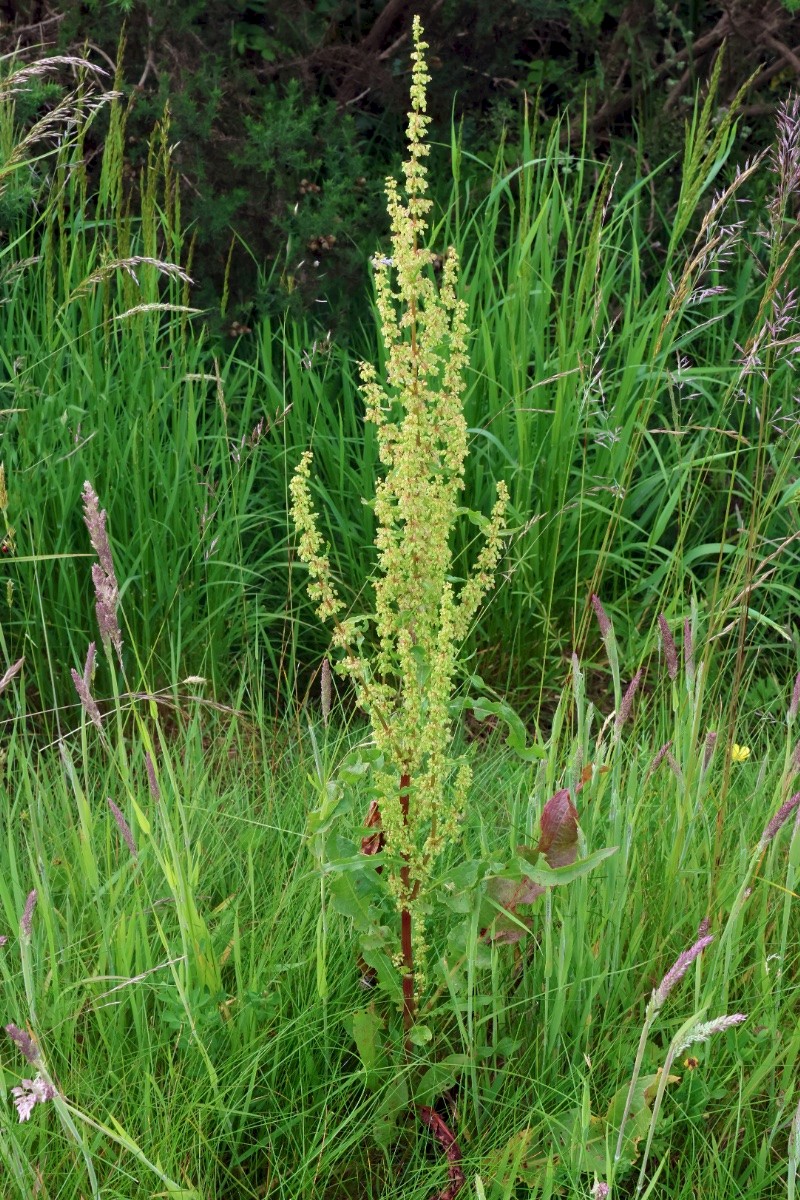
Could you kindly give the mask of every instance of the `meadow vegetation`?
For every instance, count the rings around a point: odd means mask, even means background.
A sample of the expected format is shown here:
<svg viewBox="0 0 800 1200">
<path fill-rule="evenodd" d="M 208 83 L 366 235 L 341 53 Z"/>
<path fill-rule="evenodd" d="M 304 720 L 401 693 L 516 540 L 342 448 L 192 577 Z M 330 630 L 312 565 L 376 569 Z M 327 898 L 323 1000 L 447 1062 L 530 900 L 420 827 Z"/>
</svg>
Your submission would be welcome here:
<svg viewBox="0 0 800 1200">
<path fill-rule="evenodd" d="M 795 388 L 800 103 L 782 107 L 772 153 L 730 170 L 737 108 L 719 109 L 713 76 L 688 125 L 682 160 L 638 165 L 632 183 L 529 115 L 491 162 L 475 160 L 454 129 L 450 147 L 426 144 L 424 43 L 418 30 L 405 181 L 388 189 L 393 243 L 375 249 L 375 328 L 350 331 L 348 343 L 298 320 L 259 324 L 231 345 L 215 341 L 192 301 L 193 241 L 183 228 L 168 123 L 155 130 L 133 208 L 126 182 L 124 109 L 110 81 L 74 58 L 9 72 L 0 86 L 0 201 L 8 220 L 0 251 L 1 784 L 0 821 L 0 1150 L 4 1196 L 454 1200 L 565 1196 L 796 1197 L 800 1142 L 797 874 L 800 869 L 800 427 Z M 34 81 L 73 79 L 38 122 L 19 124 L 17 107 Z M 99 169 L 86 165 L 87 134 L 99 111 L 110 120 Z M 431 204 L 424 167 L 453 175 L 448 201 Z M 659 178 L 679 175 L 678 205 L 660 211 Z"/>
</svg>

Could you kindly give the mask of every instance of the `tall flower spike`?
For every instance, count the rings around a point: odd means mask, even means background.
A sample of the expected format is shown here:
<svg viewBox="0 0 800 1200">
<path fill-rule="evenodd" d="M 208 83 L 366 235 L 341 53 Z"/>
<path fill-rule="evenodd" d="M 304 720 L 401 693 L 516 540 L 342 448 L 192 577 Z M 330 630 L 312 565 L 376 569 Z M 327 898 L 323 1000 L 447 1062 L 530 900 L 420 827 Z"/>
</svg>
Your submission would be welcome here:
<svg viewBox="0 0 800 1200">
<path fill-rule="evenodd" d="M 483 520 L 483 542 L 470 573 L 460 586 L 454 578 L 453 539 L 460 516 L 469 435 L 462 405 L 468 356 L 467 304 L 459 294 L 457 253 L 448 249 L 438 278 L 426 239 L 431 202 L 427 183 L 426 46 L 418 17 L 413 24 L 411 105 L 407 129 L 408 151 L 401 181 L 386 180 L 387 209 L 391 230 L 391 252 L 372 258 L 376 302 L 384 351 L 385 371 L 380 375 L 374 365 L 362 362 L 360 372 L 366 419 L 376 427 L 381 474 L 375 484 L 376 560 L 373 615 L 363 619 L 344 616 L 328 554 L 310 499 L 311 454 L 303 454 L 290 486 L 299 557 L 308 566 L 310 596 L 321 618 L 332 622 L 337 671 L 352 679 L 359 704 L 368 714 L 382 765 L 374 773 L 385 859 L 382 878 L 400 915 L 404 1022 L 413 1020 L 413 992 L 423 976 L 426 912 L 423 900 L 432 866 L 447 844 L 456 838 L 470 778 L 469 764 L 452 755 L 451 701 L 461 645 L 490 586 L 502 553 L 508 492 L 500 480 L 492 513 Z M 361 656 L 361 642 L 374 646 L 372 657 Z"/>
<path fill-rule="evenodd" d="M 653 758 L 645 774 L 645 780 L 650 778 L 658 768 L 671 749 L 672 741 L 668 741 L 661 746 Z"/>
<path fill-rule="evenodd" d="M 677 1055 L 695 1043 L 708 1041 L 714 1035 L 737 1026 L 747 1019 L 747 1014 L 738 1013 L 729 1015 L 723 1015 L 706 1022 L 699 1023 L 690 1029 L 683 1040 L 676 1044 L 673 1054 Z"/>
</svg>

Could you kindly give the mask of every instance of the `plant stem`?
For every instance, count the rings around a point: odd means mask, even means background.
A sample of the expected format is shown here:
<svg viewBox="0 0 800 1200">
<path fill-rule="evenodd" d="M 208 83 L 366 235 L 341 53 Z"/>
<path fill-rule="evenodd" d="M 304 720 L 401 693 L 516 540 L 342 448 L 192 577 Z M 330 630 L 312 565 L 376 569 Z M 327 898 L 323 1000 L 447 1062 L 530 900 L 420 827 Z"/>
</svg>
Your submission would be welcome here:
<svg viewBox="0 0 800 1200">
<path fill-rule="evenodd" d="M 416 1009 L 414 990 L 414 973 L 411 911 L 409 907 L 412 898 L 409 892 L 409 868 L 407 864 L 401 868 L 401 878 L 403 893 L 403 907 L 401 911 L 401 947 L 403 958 L 403 975 L 402 979 L 403 999 L 403 1018 L 404 1028 L 407 1033 L 415 1023 Z M 400 782 L 400 804 L 404 826 L 408 825 L 410 775 L 403 773 Z"/>
</svg>

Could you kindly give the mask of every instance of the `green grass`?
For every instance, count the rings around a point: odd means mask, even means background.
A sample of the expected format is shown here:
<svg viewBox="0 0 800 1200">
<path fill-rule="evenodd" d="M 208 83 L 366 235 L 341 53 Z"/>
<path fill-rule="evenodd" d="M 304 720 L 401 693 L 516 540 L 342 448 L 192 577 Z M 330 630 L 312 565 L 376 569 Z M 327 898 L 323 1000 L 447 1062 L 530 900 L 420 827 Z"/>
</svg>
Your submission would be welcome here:
<svg viewBox="0 0 800 1200">
<path fill-rule="evenodd" d="M 207 1196 L 427 1197 L 443 1173 L 431 1144 L 402 1121 L 396 1142 L 381 1152 L 370 1138 L 394 1078 L 368 1091 L 351 1036 L 353 1014 L 367 1003 L 346 922 L 330 910 L 327 927 L 327 997 L 318 994 L 316 963 L 320 881 L 308 843 L 306 817 L 316 798 L 308 776 L 328 777 L 358 732 L 314 730 L 319 756 L 303 727 L 273 728 L 265 712 L 218 714 L 194 694 L 159 720 L 144 699 L 131 706 L 132 730 L 119 743 L 110 725 L 106 747 L 92 726 L 37 754 L 20 725 L 8 741 L 5 766 L 0 901 L 6 942 L 1 957 L 5 1021 L 31 1025 L 68 1105 L 129 1140 L 170 1179 Z M 527 1195 L 514 1181 L 546 1176 L 584 1196 L 591 1181 L 556 1123 L 585 1103 L 598 1116 L 628 1080 L 649 993 L 710 912 L 717 941 L 669 1000 L 646 1047 L 645 1074 L 661 1066 L 669 1037 L 696 1008 L 749 1014 L 745 1026 L 695 1050 L 700 1063 L 668 1091 L 650 1163 L 670 1195 L 776 1196 L 785 1177 L 789 1120 L 796 1103 L 799 926 L 793 904 L 799 840 L 785 827 L 760 861 L 744 911 L 731 925 L 731 910 L 763 828 L 792 785 L 786 758 L 797 728 L 753 729 L 751 758 L 732 767 L 719 865 L 715 870 L 717 803 L 727 762 L 721 747 L 702 778 L 698 769 L 707 725 L 686 694 L 678 701 L 676 750 L 683 781 L 663 762 L 650 778 L 646 768 L 668 735 L 671 686 L 664 674 L 616 748 L 607 732 L 597 745 L 600 716 L 565 694 L 564 711 L 585 712 L 572 734 L 566 722 L 540 768 L 518 766 L 496 742 L 474 750 L 476 782 L 465 831 L 465 855 L 499 857 L 533 836 L 543 801 L 590 757 L 609 766 L 577 798 L 587 848 L 615 845 L 619 851 L 592 874 L 539 903 L 524 947 L 473 946 L 466 969 L 469 986 L 444 1023 L 446 1049 L 467 1056 L 457 1095 L 458 1122 L 468 1179 L 480 1176 L 489 1197 Z M 81 1150 L 61 1126 L 53 1106 L 37 1107 L 29 1124 L 18 1125 L 4 1096 L 0 1143 L 13 1195 L 30 1195 L 36 1168 L 44 1175 L 45 1195 L 86 1195 L 85 1153 L 92 1161 L 103 1196 L 145 1197 L 160 1191 L 157 1176 L 110 1136 L 75 1116 Z M 33 885 L 39 891 L 29 949 L 16 936 L 26 896 Z M 106 805 L 114 797 L 130 823 L 139 856 L 133 860 Z M 2 1057 L 5 1092 L 27 1066 L 7 1041 Z M 149 791 L 143 752 L 150 744 L 158 766 L 159 799 Z M 355 831 L 362 817 L 357 805 L 343 832 Z M 439 1003 L 449 1007 L 446 971 Z"/>
<path fill-rule="evenodd" d="M 360 419 L 356 357 L 376 353 L 373 333 L 355 329 L 347 346 L 305 327 L 260 325 L 234 345 L 211 344 L 175 264 L 194 272 L 165 131 L 156 136 L 135 204 L 123 192 L 124 114 L 113 105 L 99 170 L 88 176 L 82 123 L 51 156 L 13 155 L 21 136 L 7 98 L 0 113 L 6 198 L 21 177 L 41 200 L 0 247 L 1 454 L 8 491 L 0 647 L 5 666 L 26 659 L 3 693 L 0 825 L 1 1024 L 30 1025 L 61 1095 L 18 1124 L 9 1089 L 35 1073 L 8 1038 L 0 1046 L 0 1145 L 4 1196 L 359 1198 L 426 1200 L 447 1181 L 441 1152 L 396 1099 L 417 1068 L 363 1070 L 353 1037 L 353 1015 L 368 1008 L 350 927 L 327 890 L 307 819 L 363 731 L 343 694 L 327 731 L 318 720 L 313 678 L 326 643 L 311 614 L 288 528 L 286 481 L 309 440 L 343 595 L 355 599 L 371 573 L 375 441 Z M 492 165 L 473 162 L 454 138 L 452 196 L 441 212 L 439 239 L 460 249 L 473 338 L 467 404 L 473 442 L 465 505 L 487 513 L 498 476 L 511 485 L 515 525 L 503 581 L 465 648 L 465 669 L 512 697 L 547 753 L 535 767 L 518 763 L 498 734 L 472 746 L 476 778 L 463 836 L 466 860 L 502 859 L 535 839 L 544 802 L 592 762 L 598 769 L 577 798 L 585 850 L 618 849 L 592 873 L 539 899 L 530 935 L 519 948 L 479 940 L 477 898 L 430 937 L 440 956 L 433 991 L 440 1052 L 464 1055 L 453 1098 L 468 1195 L 491 1200 L 590 1195 L 594 1169 L 609 1178 L 616 1129 L 598 1120 L 630 1079 L 649 996 L 707 917 L 716 939 L 672 995 L 648 1037 L 642 1073 L 656 1073 L 678 1028 L 696 1012 L 749 1014 L 745 1024 L 680 1056 L 657 1123 L 642 1195 L 750 1200 L 793 1193 L 797 1158 L 788 1152 L 797 1097 L 800 838 L 793 817 L 762 855 L 755 851 L 768 820 L 797 787 L 797 716 L 786 718 L 797 666 L 798 441 L 791 353 L 796 332 L 772 303 L 796 281 L 792 226 L 778 222 L 771 247 L 756 235 L 772 185 L 765 166 L 739 182 L 724 175 L 731 124 L 712 125 L 710 104 L 689 130 L 678 210 L 658 213 L 658 167 L 626 187 L 606 168 L 540 139 L 532 121 Z M 79 505 L 86 478 L 107 510 L 123 614 L 124 672 L 101 654 L 92 690 L 103 712 L 102 733 L 86 718 L 70 679 L 95 635 L 89 544 Z M 761 206 L 722 258 L 714 244 L 702 271 L 686 267 L 709 240 L 701 222 L 717 186 L 729 188 L 728 227 L 739 192 Z M 663 610 L 680 648 L 684 618 L 692 622 L 696 677 L 669 679 L 654 621 Z M 609 718 L 639 664 L 646 676 L 620 738 Z M 592 590 L 613 614 L 619 643 L 603 642 L 589 613 Z M 367 794 L 357 789 L 339 834 L 358 839 Z M 119 805 L 137 846 L 134 860 L 106 801 Z M 762 337 L 759 369 L 744 371 L 739 350 Z M 29 940 L 18 932 L 30 890 L 38 892 Z M 618 1175 L 615 1194 L 635 1195 L 637 1169 Z M 465 566 L 474 550 L 466 520 L 457 544 Z M 732 762 L 733 741 L 752 748 L 747 762 Z M 709 732 L 719 735 L 707 770 L 702 767 Z M 447 944 L 450 933 L 466 947 L 462 965 Z M 667 741 L 674 761 L 648 768 Z M 692 289 L 727 286 L 693 303 Z M 569 673 L 576 647 L 586 676 Z"/>
<path fill-rule="evenodd" d="M 532 123 L 523 128 L 519 145 L 484 167 L 453 142 L 453 192 L 443 210 L 436 241 L 456 243 L 473 335 L 466 406 L 472 437 L 466 504 L 486 512 L 499 476 L 511 486 L 515 526 L 507 563 L 510 579 L 483 616 L 468 649 L 491 680 L 535 710 L 559 691 L 563 656 L 585 639 L 589 592 L 599 591 L 624 628 L 633 664 L 661 609 L 684 615 L 693 592 L 719 625 L 746 618 L 783 673 L 798 660 L 790 641 L 795 579 L 798 572 L 797 437 L 790 344 L 763 347 L 764 372 L 742 370 L 740 349 L 774 321 L 771 298 L 791 289 L 794 265 L 791 225 L 773 255 L 753 231 L 766 217 L 763 204 L 726 248 L 708 243 L 737 217 L 737 197 L 775 190 L 765 163 L 745 182 L 732 181 L 710 233 L 697 233 L 713 187 L 723 183 L 728 127 L 712 132 L 710 106 L 689 133 L 681 202 L 675 212 L 657 213 L 658 177 L 678 164 L 663 164 L 623 190 L 611 169 L 560 149 L 557 129 L 543 145 Z M 201 673 L 226 690 L 255 644 L 267 663 L 270 693 L 283 705 L 304 691 L 326 645 L 309 610 L 287 523 L 287 480 L 309 440 L 315 451 L 321 513 L 333 546 L 343 594 L 354 601 L 373 567 L 371 493 L 377 458 L 373 432 L 362 423 L 356 358 L 376 356 L 375 332 L 355 329 L 347 346 L 303 326 L 261 324 L 234 344 L 211 345 L 184 281 L 167 267 L 129 262 L 139 256 L 192 271 L 191 239 L 181 229 L 179 195 L 166 129 L 156 135 L 134 208 L 123 190 L 124 113 L 114 104 L 94 193 L 84 163 L 82 128 L 48 161 L 38 215 L 1 249 L 3 320 L 0 336 L 3 448 L 17 558 L 3 569 L 16 585 L 2 625 L 9 661 L 27 650 L 42 711 L 68 699 L 63 665 L 77 665 L 93 624 L 77 498 L 88 477 L 107 508 L 132 642 L 147 649 L 146 677 L 152 687 Z M 458 542 L 467 566 L 475 528 L 465 520 Z M 14 141 L 13 111 L 6 112 L 5 141 Z M 746 615 L 740 595 L 752 583 Z M 791 321 L 778 342 L 794 338 Z"/>
</svg>

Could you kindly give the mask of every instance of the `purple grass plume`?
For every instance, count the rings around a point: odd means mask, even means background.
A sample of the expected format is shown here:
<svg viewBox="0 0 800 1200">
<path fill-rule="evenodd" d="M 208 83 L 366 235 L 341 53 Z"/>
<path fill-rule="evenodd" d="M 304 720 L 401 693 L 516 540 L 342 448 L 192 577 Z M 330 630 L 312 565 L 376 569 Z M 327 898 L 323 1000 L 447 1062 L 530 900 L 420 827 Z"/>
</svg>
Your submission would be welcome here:
<svg viewBox="0 0 800 1200">
<path fill-rule="evenodd" d="M 25 1030 L 21 1029 L 12 1022 L 5 1026 L 5 1031 L 30 1064 L 35 1064 L 39 1059 L 39 1049 L 31 1035 Z"/>
<path fill-rule="evenodd" d="M 645 779 L 649 779 L 653 775 L 660 765 L 671 749 L 672 741 L 670 740 L 661 746 L 653 758 L 645 773 Z"/>
<path fill-rule="evenodd" d="M 763 852 L 769 845 L 794 811 L 800 806 L 800 792 L 797 792 L 781 806 L 768 823 L 763 832 L 758 847 L 759 851 Z"/>
<path fill-rule="evenodd" d="M 636 673 L 627 688 L 623 696 L 615 722 L 615 729 L 619 732 L 629 718 L 631 713 L 634 698 L 642 679 L 644 669 L 640 668 Z"/>
<path fill-rule="evenodd" d="M 123 814 L 119 808 L 111 798 L 107 796 L 107 802 L 119 830 L 125 842 L 134 861 L 138 861 L 138 854 L 135 842 L 130 828 Z"/>
<path fill-rule="evenodd" d="M 148 779 L 149 788 L 151 796 L 157 803 L 160 800 L 161 794 L 152 757 L 148 751 L 145 751 L 145 762 Z"/>
<path fill-rule="evenodd" d="M 95 642 L 89 644 L 83 675 L 79 675 L 76 670 L 72 669 L 71 674 L 79 699 L 84 710 L 95 726 L 102 731 L 102 719 L 97 705 L 91 694 L 91 684 L 94 672 L 96 649 Z"/>
<path fill-rule="evenodd" d="M 674 681 L 677 677 L 678 671 L 678 654 L 676 645 L 664 614 L 658 615 L 658 622 L 667 669 L 670 679 Z"/>
<path fill-rule="evenodd" d="M 800 709 L 800 672 L 798 672 L 795 680 L 789 709 L 787 715 L 788 724 L 792 724 L 797 717 Z M 0 690 L 2 690 L 2 681 L 0 681 Z"/>
<path fill-rule="evenodd" d="M 597 618 L 601 636 L 605 642 L 614 635 L 613 627 L 610 619 L 605 611 L 598 595 L 592 594 L 591 599 L 591 603 L 593 607 Z"/>
<path fill-rule="evenodd" d="M 100 561 L 92 566 L 92 576 L 96 598 L 96 615 L 101 638 L 105 647 L 113 645 L 122 666 L 122 640 L 117 614 L 119 591 L 106 528 L 106 510 L 100 510 L 98 497 L 91 484 L 86 480 L 83 491 L 84 517 L 91 543 Z"/>
<path fill-rule="evenodd" d="M 56 1090 L 52 1084 L 38 1074 L 34 1080 L 22 1079 L 20 1085 L 11 1089 L 20 1122 L 24 1122 L 29 1119 L 34 1108 L 39 1103 L 44 1103 L 56 1096 Z"/>
<path fill-rule="evenodd" d="M 596 1180 L 593 1186 L 591 1194 L 592 1200 L 606 1200 L 609 1194 L 609 1186 L 605 1181 Z"/>
<path fill-rule="evenodd" d="M 673 774 L 678 781 L 682 783 L 683 781 L 683 774 L 679 764 L 670 750 L 666 751 L 666 760 Z"/>
<path fill-rule="evenodd" d="M 32 933 L 32 920 L 37 901 L 37 890 L 33 888 L 28 895 L 20 924 L 21 935 L 29 941 Z"/>
<path fill-rule="evenodd" d="M 651 1004 L 654 1010 L 660 1009 L 663 1005 L 671 992 L 682 979 L 694 961 L 714 939 L 712 935 L 706 934 L 698 939 L 690 948 L 681 954 L 664 977 L 659 985 L 652 993 Z"/>
</svg>

